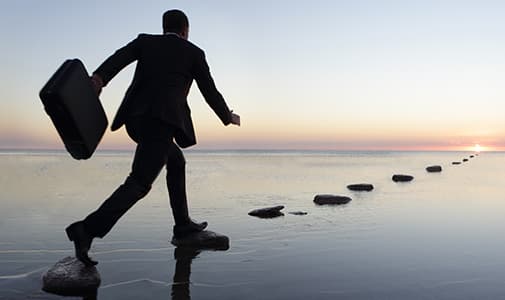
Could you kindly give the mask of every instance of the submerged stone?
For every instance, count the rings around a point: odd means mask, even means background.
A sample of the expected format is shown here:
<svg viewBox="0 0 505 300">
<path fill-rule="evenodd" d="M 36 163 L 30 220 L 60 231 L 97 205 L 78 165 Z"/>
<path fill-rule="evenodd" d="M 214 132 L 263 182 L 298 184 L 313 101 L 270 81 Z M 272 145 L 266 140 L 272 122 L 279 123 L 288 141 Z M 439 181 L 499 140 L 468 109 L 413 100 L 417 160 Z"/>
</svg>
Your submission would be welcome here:
<svg viewBox="0 0 505 300">
<path fill-rule="evenodd" d="M 272 218 L 281 216 L 285 215 L 280 211 L 285 207 L 281 205 L 277 206 L 271 207 L 257 209 L 253 210 L 248 213 L 249 215 L 261 218 Z"/>
<path fill-rule="evenodd" d="M 374 187 L 372 184 L 362 183 L 360 184 L 352 184 L 347 186 L 348 189 L 354 191 L 370 191 L 374 189 Z"/>
<path fill-rule="evenodd" d="M 442 171 L 442 167 L 438 165 L 433 165 L 435 166 L 428 166 L 426 169 L 427 172 L 440 172 Z"/>
<path fill-rule="evenodd" d="M 413 176 L 409 175 L 396 174 L 392 176 L 392 180 L 395 182 L 409 182 L 413 180 L 414 178 Z"/>
<path fill-rule="evenodd" d="M 338 205 L 345 204 L 351 201 L 352 200 L 350 197 L 344 196 L 326 194 L 322 194 L 320 195 L 316 195 L 314 198 L 313 202 L 319 205 Z"/>
<path fill-rule="evenodd" d="M 95 293 L 101 282 L 100 274 L 99 274 L 95 266 L 87 267 L 80 261 L 74 257 L 66 257 L 59 261 L 44 274 L 42 278 L 43 284 L 43 290 L 47 292 L 67 296 L 77 296 Z"/>
<path fill-rule="evenodd" d="M 172 244 L 177 247 L 190 248 L 198 249 L 221 250 L 227 250 L 229 247 L 229 239 L 227 236 L 211 231 L 206 230 L 200 232 L 194 233 L 183 238 L 177 238 L 173 237 L 171 241 Z"/>
</svg>

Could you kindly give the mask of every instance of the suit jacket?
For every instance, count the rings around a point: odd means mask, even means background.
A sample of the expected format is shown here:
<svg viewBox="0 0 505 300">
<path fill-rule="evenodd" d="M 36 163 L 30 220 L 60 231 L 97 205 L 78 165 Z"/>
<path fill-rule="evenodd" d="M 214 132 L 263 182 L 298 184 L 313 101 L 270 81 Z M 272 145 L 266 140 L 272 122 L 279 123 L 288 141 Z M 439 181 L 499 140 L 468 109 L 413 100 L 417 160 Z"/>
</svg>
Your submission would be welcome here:
<svg viewBox="0 0 505 300">
<path fill-rule="evenodd" d="M 103 80 L 105 85 L 120 71 L 133 61 L 137 61 L 136 69 L 131 83 L 117 112 L 111 127 L 113 131 L 117 130 L 130 118 L 136 116 L 145 116 L 159 119 L 176 127 L 175 141 L 183 148 L 196 144 L 196 138 L 187 99 L 187 95 L 194 79 L 197 83 L 198 87 L 206 101 L 224 124 L 228 125 L 231 121 L 231 113 L 222 96 L 217 89 L 211 76 L 204 52 L 192 43 L 173 34 L 159 35 L 140 34 L 137 38 L 118 50 L 101 64 L 94 73 L 99 75 Z"/>
</svg>

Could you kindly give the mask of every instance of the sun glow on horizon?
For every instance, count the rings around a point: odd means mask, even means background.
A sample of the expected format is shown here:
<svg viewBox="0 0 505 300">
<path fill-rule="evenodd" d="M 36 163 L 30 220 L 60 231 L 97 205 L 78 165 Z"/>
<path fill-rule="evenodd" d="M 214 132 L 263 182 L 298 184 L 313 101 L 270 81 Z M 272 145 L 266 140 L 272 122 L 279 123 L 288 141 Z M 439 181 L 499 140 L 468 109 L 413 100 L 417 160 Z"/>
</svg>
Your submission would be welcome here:
<svg viewBox="0 0 505 300">
<path fill-rule="evenodd" d="M 503 151 L 504 149 L 503 147 L 499 146 L 493 146 L 495 145 L 489 146 L 485 146 L 481 144 L 476 144 L 472 147 L 468 147 L 473 151 L 477 153 L 492 151 L 490 152 L 497 151 Z"/>
</svg>

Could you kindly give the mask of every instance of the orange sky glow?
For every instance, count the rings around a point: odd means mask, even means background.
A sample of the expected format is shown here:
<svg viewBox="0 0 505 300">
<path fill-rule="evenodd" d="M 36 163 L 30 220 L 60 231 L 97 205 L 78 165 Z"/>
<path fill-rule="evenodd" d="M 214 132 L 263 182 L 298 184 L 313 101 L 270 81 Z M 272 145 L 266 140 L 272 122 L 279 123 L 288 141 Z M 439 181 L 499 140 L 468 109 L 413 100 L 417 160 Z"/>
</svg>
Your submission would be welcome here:
<svg viewBox="0 0 505 300">
<path fill-rule="evenodd" d="M 505 151 L 505 146 L 492 138 L 459 137 L 453 138 L 445 136 L 431 136 L 419 134 L 415 136 L 405 136 L 399 133 L 388 135 L 356 133 L 324 133 L 318 132 L 311 134 L 304 132 L 299 132 L 276 130 L 256 132 L 247 129 L 223 127 L 217 130 L 206 129 L 197 134 L 198 144 L 194 149 L 228 149 L 303 150 L 370 150 L 425 151 L 464 151 L 473 152 L 496 151 Z M 48 129 L 24 133 L 19 130 L 2 135 L 4 140 L 0 148 L 7 149 L 64 149 L 62 142 L 54 129 L 49 127 Z M 133 149 L 135 146 L 122 129 L 116 132 L 107 131 L 97 150 L 124 150 Z"/>
</svg>

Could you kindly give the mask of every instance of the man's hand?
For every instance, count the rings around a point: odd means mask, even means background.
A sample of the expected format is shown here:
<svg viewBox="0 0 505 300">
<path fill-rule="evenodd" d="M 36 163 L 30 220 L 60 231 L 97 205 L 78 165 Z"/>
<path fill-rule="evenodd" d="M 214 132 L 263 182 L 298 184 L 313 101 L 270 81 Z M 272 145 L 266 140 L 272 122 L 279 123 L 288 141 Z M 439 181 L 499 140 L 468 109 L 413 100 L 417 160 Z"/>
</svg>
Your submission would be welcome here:
<svg viewBox="0 0 505 300">
<path fill-rule="evenodd" d="M 98 75 L 97 74 L 93 74 L 91 78 L 90 77 L 93 87 L 94 90 L 97 95 L 98 96 L 99 96 L 102 90 L 103 84 L 104 86 L 102 78 Z"/>
<path fill-rule="evenodd" d="M 235 125 L 240 126 L 240 116 L 237 114 L 233 113 L 233 109 L 230 113 L 231 113 L 231 124 Z"/>
</svg>

